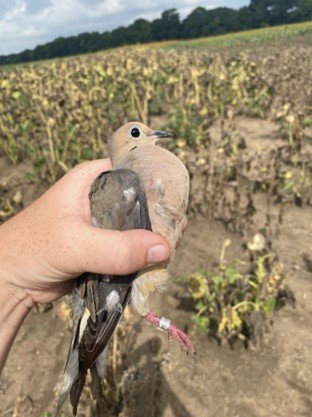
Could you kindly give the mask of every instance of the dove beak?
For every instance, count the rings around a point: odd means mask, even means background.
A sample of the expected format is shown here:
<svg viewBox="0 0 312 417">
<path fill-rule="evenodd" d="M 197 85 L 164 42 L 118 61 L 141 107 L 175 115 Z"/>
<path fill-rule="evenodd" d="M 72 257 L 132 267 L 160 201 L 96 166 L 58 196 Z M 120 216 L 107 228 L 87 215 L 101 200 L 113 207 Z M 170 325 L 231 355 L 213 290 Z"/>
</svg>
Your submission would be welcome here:
<svg viewBox="0 0 312 417">
<path fill-rule="evenodd" d="M 164 139 L 169 138 L 171 139 L 174 138 L 174 135 L 171 133 L 163 131 L 155 130 L 146 135 L 156 142 L 160 139 Z"/>
</svg>

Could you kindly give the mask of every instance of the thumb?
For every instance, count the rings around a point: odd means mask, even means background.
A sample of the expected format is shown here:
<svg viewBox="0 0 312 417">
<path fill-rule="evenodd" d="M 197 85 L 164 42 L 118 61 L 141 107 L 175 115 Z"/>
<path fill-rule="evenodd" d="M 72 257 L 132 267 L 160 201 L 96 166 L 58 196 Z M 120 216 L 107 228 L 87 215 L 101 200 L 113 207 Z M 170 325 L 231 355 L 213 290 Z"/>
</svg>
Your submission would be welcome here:
<svg viewBox="0 0 312 417">
<path fill-rule="evenodd" d="M 122 232 L 114 230 L 96 228 L 90 225 L 85 225 L 82 233 L 80 233 L 79 242 L 81 249 L 79 255 L 79 265 L 81 269 L 78 273 L 86 272 L 116 275 L 124 275 L 144 269 L 147 265 L 151 265 L 166 261 L 170 258 L 170 249 L 169 245 L 161 235 L 145 230 L 131 230 Z"/>
</svg>

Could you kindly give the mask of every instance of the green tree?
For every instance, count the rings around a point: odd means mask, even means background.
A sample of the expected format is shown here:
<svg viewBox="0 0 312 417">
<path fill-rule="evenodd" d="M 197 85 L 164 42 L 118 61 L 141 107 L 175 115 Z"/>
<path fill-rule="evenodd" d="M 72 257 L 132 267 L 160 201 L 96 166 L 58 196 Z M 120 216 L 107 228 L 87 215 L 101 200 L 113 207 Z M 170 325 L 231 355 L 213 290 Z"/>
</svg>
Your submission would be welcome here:
<svg viewBox="0 0 312 417">
<path fill-rule="evenodd" d="M 152 22 L 152 31 L 153 39 L 156 40 L 177 39 L 180 38 L 181 32 L 181 25 L 179 15 L 176 9 L 170 9 L 163 12 L 160 19 L 157 19 Z"/>
<path fill-rule="evenodd" d="M 198 7 L 184 20 L 182 28 L 184 38 L 192 37 L 207 36 L 215 34 L 221 34 L 226 32 L 239 30 L 240 26 L 238 22 L 238 12 L 232 9 L 228 8 L 219 8 L 211 10 L 207 10 L 202 7 Z"/>
<path fill-rule="evenodd" d="M 248 6 L 240 8 L 237 12 L 237 18 L 236 16 L 237 21 L 237 25 L 239 29 L 240 30 L 244 30 L 252 28 L 254 23 L 254 19 L 253 14 L 249 7 L 246 7 Z"/>
<path fill-rule="evenodd" d="M 296 0 L 271 0 L 270 4 L 268 8 L 269 14 L 269 24 L 274 25 L 276 25 L 284 23 L 288 23 L 290 20 L 290 12 L 295 8 L 297 8 L 298 1 Z"/>
<path fill-rule="evenodd" d="M 201 36 L 203 36 L 204 32 L 204 30 L 207 20 L 207 11 L 204 7 L 199 7 L 195 9 L 184 19 L 182 26 L 182 34 L 183 38 L 195 38 Z"/>
<path fill-rule="evenodd" d="M 237 17 L 237 11 L 229 8 L 215 8 L 217 9 L 208 10 L 206 16 L 207 22 L 205 26 L 204 35 L 216 35 L 239 30 L 240 28 L 238 24 Z"/>
<path fill-rule="evenodd" d="M 127 37 L 127 28 L 126 28 L 122 26 L 116 29 L 111 32 L 111 47 L 115 47 L 125 45 L 129 43 Z"/>
<path fill-rule="evenodd" d="M 152 31 L 152 24 L 148 21 L 144 19 L 138 19 L 131 25 L 127 28 L 127 36 L 130 43 L 138 43 L 149 42 L 153 40 Z"/>
<path fill-rule="evenodd" d="M 292 22 L 300 22 L 312 20 L 312 0 L 298 0 L 297 2 L 297 6 L 292 9 L 289 13 L 289 20 Z"/>
<path fill-rule="evenodd" d="M 251 2 L 249 6 L 249 9 L 253 16 L 252 28 L 256 28 L 261 27 L 268 25 L 269 19 L 269 8 L 271 5 L 271 0 L 251 0 Z"/>
</svg>

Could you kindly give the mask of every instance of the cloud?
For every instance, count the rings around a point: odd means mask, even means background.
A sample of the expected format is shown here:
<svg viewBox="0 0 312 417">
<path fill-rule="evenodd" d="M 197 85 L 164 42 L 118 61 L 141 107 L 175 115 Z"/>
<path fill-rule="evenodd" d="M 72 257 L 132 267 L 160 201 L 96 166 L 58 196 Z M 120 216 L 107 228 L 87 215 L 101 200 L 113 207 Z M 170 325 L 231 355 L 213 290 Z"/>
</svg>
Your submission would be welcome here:
<svg viewBox="0 0 312 417">
<path fill-rule="evenodd" d="M 127 26 L 135 20 L 142 17 L 150 20 L 160 16 L 163 11 L 170 8 L 176 8 L 183 19 L 195 7 L 202 6 L 208 8 L 224 6 L 237 8 L 249 3 L 248 0 L 173 0 L 161 0 L 156 2 L 152 0 L 58 0 L 0 0 L 0 55 L 19 52 L 27 48 L 31 49 L 39 44 L 43 44 L 60 36 L 76 35 L 83 32 L 97 31 L 102 32 L 113 29 L 119 26 Z"/>
</svg>

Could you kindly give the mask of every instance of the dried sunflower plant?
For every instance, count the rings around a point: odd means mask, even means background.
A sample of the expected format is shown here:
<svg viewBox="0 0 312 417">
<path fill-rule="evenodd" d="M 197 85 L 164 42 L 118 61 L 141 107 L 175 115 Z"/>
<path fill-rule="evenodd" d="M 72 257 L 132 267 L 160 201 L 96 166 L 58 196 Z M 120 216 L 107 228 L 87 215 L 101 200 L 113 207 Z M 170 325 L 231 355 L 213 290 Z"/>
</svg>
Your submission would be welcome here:
<svg viewBox="0 0 312 417">
<path fill-rule="evenodd" d="M 220 257 L 220 263 L 218 269 L 214 271 L 206 271 L 193 273 L 187 279 L 187 289 L 194 302 L 196 313 L 193 317 L 195 328 L 206 332 L 220 343 L 226 339 L 232 346 L 235 341 L 240 340 L 247 346 L 251 341 L 255 346 L 260 344 L 268 320 L 272 320 L 273 313 L 288 303 L 295 307 L 295 297 L 286 283 L 286 278 L 283 265 L 279 262 L 275 254 L 268 252 L 266 239 L 263 234 L 257 233 L 247 245 L 244 258 L 235 260 L 228 264 L 225 256 L 226 250 L 231 244 L 231 240 L 226 240 L 223 245 Z"/>
</svg>

